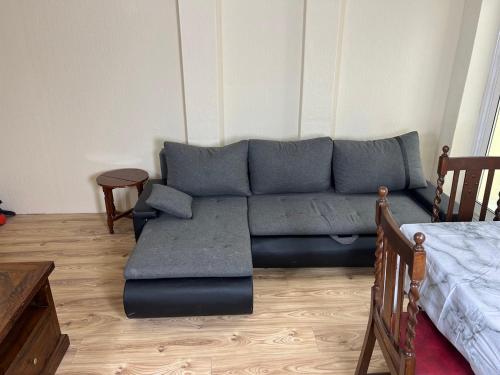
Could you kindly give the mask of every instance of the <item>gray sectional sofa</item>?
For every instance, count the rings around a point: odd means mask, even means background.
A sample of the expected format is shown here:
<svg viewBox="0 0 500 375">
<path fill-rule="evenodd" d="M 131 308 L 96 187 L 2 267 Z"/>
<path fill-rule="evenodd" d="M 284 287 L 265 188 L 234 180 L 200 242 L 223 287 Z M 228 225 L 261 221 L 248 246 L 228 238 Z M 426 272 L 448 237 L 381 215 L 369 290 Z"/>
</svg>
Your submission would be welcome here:
<svg viewBox="0 0 500 375">
<path fill-rule="evenodd" d="M 292 142 L 254 140 L 238 142 L 224 147 L 207 148 L 167 142 L 160 153 L 162 178 L 148 182 L 133 211 L 134 225 L 137 242 L 125 269 L 124 309 L 129 318 L 251 313 L 253 308 L 252 272 L 254 267 L 299 267 L 372 266 L 375 240 L 374 211 L 377 187 L 385 184 L 391 191 L 391 210 L 399 223 L 429 222 L 435 188 L 424 180 L 420 160 L 418 134 L 413 132 L 395 138 L 366 142 L 340 141 L 323 138 Z M 154 209 L 146 203 L 154 184 L 167 185 L 192 196 L 192 218 L 182 219 Z"/>
</svg>

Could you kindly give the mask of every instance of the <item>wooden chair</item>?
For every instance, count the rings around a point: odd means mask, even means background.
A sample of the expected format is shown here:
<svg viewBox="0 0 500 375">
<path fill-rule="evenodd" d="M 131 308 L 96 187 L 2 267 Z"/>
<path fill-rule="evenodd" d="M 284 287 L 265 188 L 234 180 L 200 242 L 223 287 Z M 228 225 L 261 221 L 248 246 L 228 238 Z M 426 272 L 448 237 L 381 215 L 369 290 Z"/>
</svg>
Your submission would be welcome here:
<svg viewBox="0 0 500 375">
<path fill-rule="evenodd" d="M 413 343 L 417 320 L 419 293 L 418 288 L 425 275 L 425 266 L 426 258 L 423 244 L 425 237 L 421 232 L 414 235 L 415 245 L 411 244 L 404 236 L 390 213 L 386 197 L 388 192 L 387 187 L 380 187 L 378 191 L 379 198 L 376 207 L 377 239 L 376 243 L 375 280 L 371 290 L 371 297 L 372 301 L 368 325 L 361 354 L 357 365 L 356 374 L 366 374 L 376 340 L 378 341 L 389 368 L 392 374 L 413 374 L 415 369 L 415 356 Z M 406 328 L 406 338 L 403 349 L 400 346 L 400 321 L 403 310 L 404 286 L 406 269 L 410 278 L 409 302 L 407 309 L 409 315 Z"/>
<path fill-rule="evenodd" d="M 474 375 L 467 362 L 445 337 L 441 335 L 425 313 L 418 314 L 419 287 L 425 275 L 426 255 L 423 245 L 426 237 L 421 233 L 416 233 L 413 237 L 415 244 L 411 243 L 402 233 L 390 212 L 386 197 L 389 190 L 385 187 L 379 187 L 376 208 L 377 238 L 376 242 L 375 281 L 371 291 L 371 306 L 367 330 L 355 375 L 366 375 L 376 339 L 378 342 L 391 374 L 405 375 L 424 374 L 429 375 L 446 374 Z M 409 284 L 407 312 L 403 311 L 406 275 L 409 275 Z M 420 361 L 417 366 L 417 356 Z"/>
<path fill-rule="evenodd" d="M 432 221 L 436 222 L 440 221 L 439 214 L 444 181 L 447 172 L 453 171 L 453 178 L 449 202 L 446 213 L 446 221 L 472 221 L 482 172 L 487 170 L 486 184 L 480 211 L 479 220 L 484 221 L 486 217 L 488 202 L 490 198 L 495 171 L 500 169 L 500 157 L 448 157 L 449 147 L 445 145 L 442 149 L 443 153 L 440 157 L 437 170 L 438 176 L 436 194 L 433 204 Z M 459 206 L 458 213 L 454 215 L 454 208 L 459 177 L 462 170 L 465 170 L 465 174 Z M 500 188 L 498 194 L 499 198 L 494 216 L 495 221 L 500 220 Z"/>
</svg>

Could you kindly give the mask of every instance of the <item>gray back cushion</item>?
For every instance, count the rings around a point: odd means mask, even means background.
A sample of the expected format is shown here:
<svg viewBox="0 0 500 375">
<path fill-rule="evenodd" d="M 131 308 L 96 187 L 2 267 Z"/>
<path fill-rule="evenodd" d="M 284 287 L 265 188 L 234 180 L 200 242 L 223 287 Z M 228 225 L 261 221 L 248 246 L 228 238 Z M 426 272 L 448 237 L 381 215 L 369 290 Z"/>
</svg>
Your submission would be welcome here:
<svg viewBox="0 0 500 375">
<path fill-rule="evenodd" d="M 377 192 L 378 186 L 385 185 L 392 191 L 417 188 L 426 186 L 426 181 L 423 172 L 419 149 L 419 138 L 417 132 L 411 132 L 397 137 L 372 141 L 359 141 L 335 140 L 333 154 L 333 172 L 335 191 L 342 193 L 368 193 Z"/>
<path fill-rule="evenodd" d="M 331 186 L 331 165 L 333 144 L 331 139 L 327 137 L 306 140 L 285 142 L 262 140 L 249 140 L 249 161 L 250 177 L 252 192 L 256 194 L 291 193 L 315 192 L 328 190 Z"/>
<path fill-rule="evenodd" d="M 250 196 L 250 191 L 248 177 L 248 141 L 241 141 L 222 147 L 201 147 L 172 142 L 165 142 L 164 154 L 166 162 L 167 178 L 167 185 L 193 196 L 210 196 L 219 195 Z"/>
</svg>

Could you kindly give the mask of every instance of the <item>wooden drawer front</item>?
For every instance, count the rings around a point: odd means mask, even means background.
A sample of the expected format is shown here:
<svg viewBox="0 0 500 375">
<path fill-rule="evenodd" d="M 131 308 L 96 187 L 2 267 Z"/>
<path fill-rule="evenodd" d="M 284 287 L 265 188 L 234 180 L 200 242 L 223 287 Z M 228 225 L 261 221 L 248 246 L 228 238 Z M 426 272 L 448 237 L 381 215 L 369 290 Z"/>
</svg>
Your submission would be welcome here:
<svg viewBox="0 0 500 375">
<path fill-rule="evenodd" d="M 5 374 L 10 375 L 21 374 L 26 375 L 37 374 L 41 374 L 54 349 L 60 336 L 60 329 L 58 325 L 58 321 L 53 307 L 47 307 L 43 317 L 42 317 L 25 342 L 22 348 Z"/>
</svg>

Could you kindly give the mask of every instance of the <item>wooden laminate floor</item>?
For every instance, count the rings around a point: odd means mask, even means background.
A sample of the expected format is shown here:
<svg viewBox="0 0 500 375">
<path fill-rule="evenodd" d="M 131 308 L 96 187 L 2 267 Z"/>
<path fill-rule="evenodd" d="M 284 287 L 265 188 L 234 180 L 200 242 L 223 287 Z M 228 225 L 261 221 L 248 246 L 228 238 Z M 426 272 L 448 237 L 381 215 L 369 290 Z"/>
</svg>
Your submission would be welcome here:
<svg viewBox="0 0 500 375">
<path fill-rule="evenodd" d="M 71 345 L 59 369 L 58 374 L 247 374 L 263 375 L 284 374 L 353 374 L 365 331 L 369 308 L 370 291 L 373 278 L 371 269 L 328 268 L 320 269 L 256 269 L 254 273 L 254 311 L 253 315 L 129 320 L 125 317 L 122 306 L 123 277 L 122 272 L 129 253 L 134 245 L 131 221 L 122 220 L 116 223 L 116 235 L 108 234 L 103 215 L 94 214 L 73 214 L 69 215 L 21 215 L 9 220 L 7 225 L 0 227 L 0 262 L 55 260 L 56 268 L 50 279 L 62 331 L 70 335 Z M 375 371 L 388 371 L 377 347 L 371 369 Z"/>
</svg>

